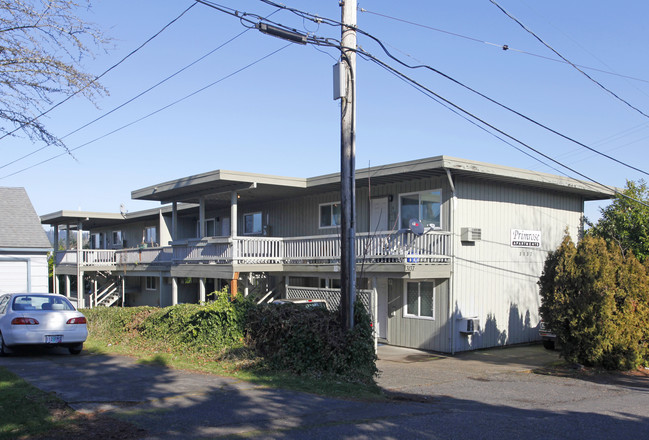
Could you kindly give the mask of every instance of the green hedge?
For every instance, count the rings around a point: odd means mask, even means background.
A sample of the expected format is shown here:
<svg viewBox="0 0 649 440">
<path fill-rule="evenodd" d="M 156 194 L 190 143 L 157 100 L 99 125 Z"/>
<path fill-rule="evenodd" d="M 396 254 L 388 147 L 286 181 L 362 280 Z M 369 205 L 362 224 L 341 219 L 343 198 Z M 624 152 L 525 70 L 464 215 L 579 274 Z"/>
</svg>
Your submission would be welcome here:
<svg viewBox="0 0 649 440">
<path fill-rule="evenodd" d="M 355 304 L 355 328 L 347 333 L 342 330 L 339 316 L 324 309 L 307 309 L 289 304 L 283 305 L 257 305 L 239 296 L 231 302 L 227 291 L 215 293 L 215 300 L 204 305 L 184 304 L 164 308 L 144 307 L 120 308 L 98 308 L 83 310 L 88 319 L 89 332 L 104 342 L 115 344 L 125 343 L 140 344 L 146 341 L 155 345 L 162 345 L 171 350 L 199 353 L 215 354 L 214 359 L 218 359 L 218 354 L 242 348 L 252 349 L 263 362 L 254 364 L 273 370 L 315 375 L 328 374 L 339 376 L 346 381 L 372 383 L 377 371 L 370 318 L 360 303 Z"/>
</svg>

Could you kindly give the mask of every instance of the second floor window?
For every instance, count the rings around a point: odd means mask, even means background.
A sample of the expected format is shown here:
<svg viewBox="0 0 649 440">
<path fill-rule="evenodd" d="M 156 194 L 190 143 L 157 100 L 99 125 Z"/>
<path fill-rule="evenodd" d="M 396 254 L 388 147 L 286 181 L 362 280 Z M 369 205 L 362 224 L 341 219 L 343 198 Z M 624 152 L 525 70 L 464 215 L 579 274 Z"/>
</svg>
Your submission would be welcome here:
<svg viewBox="0 0 649 440">
<path fill-rule="evenodd" d="M 122 243 L 122 232 L 120 231 L 113 231 L 112 234 L 112 244 L 115 245 L 121 245 Z"/>
<path fill-rule="evenodd" d="M 145 229 L 144 242 L 151 245 L 155 244 L 157 241 L 157 231 L 155 226 L 151 227 L 146 227 Z"/>
<path fill-rule="evenodd" d="M 409 223 L 411 219 L 415 219 L 421 222 L 423 225 L 435 228 L 441 228 L 441 190 L 434 190 L 415 193 L 405 194 L 400 195 L 400 227 L 404 229 L 409 228 Z"/>
<path fill-rule="evenodd" d="M 339 226 L 341 221 L 341 207 L 340 202 L 333 202 L 335 203 L 322 204 L 319 206 L 320 218 L 319 228 L 331 228 Z"/>
<path fill-rule="evenodd" d="M 243 218 L 244 220 L 244 234 L 261 234 L 262 230 L 262 214 L 263 213 L 259 212 L 254 213 L 244 214 Z"/>
</svg>

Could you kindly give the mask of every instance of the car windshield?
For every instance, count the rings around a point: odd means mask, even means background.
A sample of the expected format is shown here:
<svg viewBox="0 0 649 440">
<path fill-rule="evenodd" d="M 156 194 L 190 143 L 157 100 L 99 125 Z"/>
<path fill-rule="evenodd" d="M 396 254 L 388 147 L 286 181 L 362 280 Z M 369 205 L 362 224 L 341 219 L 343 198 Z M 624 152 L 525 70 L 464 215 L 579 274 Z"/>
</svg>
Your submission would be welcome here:
<svg viewBox="0 0 649 440">
<path fill-rule="evenodd" d="M 74 310 L 74 308 L 68 300 L 62 297 L 56 297 L 44 295 L 18 295 L 14 297 L 13 306 L 13 311 L 30 310 Z"/>
</svg>

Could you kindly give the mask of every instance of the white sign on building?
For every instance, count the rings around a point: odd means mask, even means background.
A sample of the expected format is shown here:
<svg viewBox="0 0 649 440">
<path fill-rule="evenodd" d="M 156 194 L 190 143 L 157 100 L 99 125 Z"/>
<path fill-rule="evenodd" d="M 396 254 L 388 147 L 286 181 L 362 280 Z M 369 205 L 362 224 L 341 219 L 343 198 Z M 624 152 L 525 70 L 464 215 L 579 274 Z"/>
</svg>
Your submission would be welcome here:
<svg viewBox="0 0 649 440">
<path fill-rule="evenodd" d="M 533 247 L 537 248 L 541 247 L 541 231 L 532 231 L 528 230 L 512 229 L 511 232 L 511 239 L 510 243 L 512 247 Z"/>
</svg>

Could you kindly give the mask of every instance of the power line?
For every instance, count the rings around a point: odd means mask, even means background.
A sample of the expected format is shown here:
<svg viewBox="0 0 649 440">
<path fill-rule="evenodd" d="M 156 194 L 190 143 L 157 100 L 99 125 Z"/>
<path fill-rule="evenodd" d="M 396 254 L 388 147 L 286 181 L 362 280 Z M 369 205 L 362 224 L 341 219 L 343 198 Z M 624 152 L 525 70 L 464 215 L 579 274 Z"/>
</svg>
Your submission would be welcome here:
<svg viewBox="0 0 649 440">
<path fill-rule="evenodd" d="M 88 84 L 40 114 L 11 131 L 1 136 L 0 139 L 1 140 L 13 134 L 17 131 L 34 122 L 38 119 L 47 114 L 69 100 L 73 97 L 80 93 L 98 80 L 117 67 L 130 57 L 141 49 L 179 19 L 192 8 L 197 4 L 193 3 L 179 15 L 160 29 L 158 32 L 148 39 L 138 47 L 132 51 L 115 64 L 96 77 Z M 70 154 L 70 150 L 64 146 L 68 154 Z"/>
<path fill-rule="evenodd" d="M 618 195 L 632 200 L 649 207 L 649 205 L 641 201 L 632 198 L 618 191 L 615 188 L 609 187 L 582 173 L 566 165 L 526 143 L 500 129 L 438 94 L 425 86 L 372 55 L 364 50 L 359 49 L 359 53 L 361 53 L 370 60 L 419 88 L 420 88 L 436 98 L 435 101 L 440 100 L 479 123 L 484 125 L 517 143 L 550 161 L 595 184 L 602 188 L 613 192 Z"/>
<path fill-rule="evenodd" d="M 359 28 L 355 28 L 357 32 L 366 36 L 376 42 L 389 57 L 400 64 L 410 69 L 427 69 L 447 79 L 498 106 L 552 133 L 591 151 L 617 163 L 641 173 L 649 176 L 649 172 L 643 170 L 604 153 L 570 137 L 546 125 L 541 123 L 530 117 L 488 96 L 469 86 L 431 66 L 423 64 L 413 66 L 406 63 L 397 57 L 391 54 L 382 41 L 373 35 Z M 276 3 L 271 0 L 260 0 L 261 2 L 281 8 L 292 12 L 300 17 L 316 21 L 322 21 L 332 25 L 336 24 L 342 26 L 343 24 L 334 20 L 328 19 Z"/>
<path fill-rule="evenodd" d="M 488 0 L 493 4 L 507 16 L 514 21 L 527 32 L 530 34 L 542 44 L 583 75 L 587 77 L 591 81 L 618 100 L 645 117 L 649 118 L 647 114 L 624 99 L 593 78 L 557 51 L 521 22 L 502 7 L 494 0 Z"/>
<path fill-rule="evenodd" d="M 488 96 L 433 67 L 424 64 L 412 66 L 404 62 L 400 59 L 392 55 L 387 49 L 382 41 L 372 35 L 360 30 L 358 31 L 377 42 L 385 53 L 392 59 L 405 67 L 412 69 L 427 69 L 443 77 L 500 107 L 552 133 L 578 145 L 604 157 L 617 163 L 649 176 L 649 173 L 641 169 L 626 163 L 589 146 L 566 135 L 544 124 L 539 122 L 532 118 Z"/>
<path fill-rule="evenodd" d="M 191 93 L 144 116 L 136 120 L 122 126 L 94 139 L 72 149 L 70 151 L 76 151 L 122 130 L 146 119 L 171 107 L 207 89 L 243 71 L 253 66 L 290 46 L 293 43 L 289 43 L 281 47 L 254 61 L 243 67 L 238 69 L 227 75 Z M 0 180 L 6 178 L 13 176 L 48 162 L 62 156 L 68 153 L 61 153 L 42 161 L 7 175 L 1 176 Z"/>
<path fill-rule="evenodd" d="M 460 107 L 390 66 L 380 60 L 362 49 L 352 48 L 344 48 L 340 44 L 338 49 L 354 50 L 365 55 L 376 63 L 398 75 L 417 86 L 461 112 L 510 139 L 541 156 L 602 187 L 611 190 L 610 188 L 558 161 L 516 138 Z M 377 42 L 389 57 L 406 67 L 411 68 L 426 68 L 436 73 L 440 74 L 473 92 L 510 111 L 544 128 L 573 142 L 577 142 L 570 138 L 523 115 L 472 89 L 451 77 L 427 65 L 417 66 L 410 66 L 399 59 L 390 54 L 381 41 L 372 35 L 356 27 L 356 31 L 365 35 Z M 303 18 L 312 20 L 318 23 L 327 21 L 327 24 L 331 24 L 343 26 L 345 24 L 329 19 L 323 19 L 322 17 L 282 5 L 270 0 L 259 0 L 265 3 L 290 11 Z M 313 44 L 325 45 L 329 45 L 328 40 L 323 40 L 312 36 L 308 41 Z M 613 160 L 646 174 L 646 172 L 635 168 L 618 160 L 613 158 Z M 618 195 L 630 198 L 613 188 L 612 190 Z M 584 145 L 587 148 L 599 154 L 601 153 Z M 282 28 L 287 29 L 286 26 L 280 25 Z M 640 203 L 645 204 L 643 202 L 632 199 Z"/>
<path fill-rule="evenodd" d="M 442 33 L 471 41 L 480 43 L 500 48 L 504 51 L 511 51 L 563 64 L 570 64 L 566 61 L 546 56 L 519 49 L 514 48 L 506 44 L 493 43 L 477 38 L 437 28 L 423 24 L 388 15 L 368 10 L 364 8 L 359 8 L 360 12 L 366 13 L 415 26 Z M 575 65 L 581 68 L 637 81 L 649 83 L 649 80 L 621 74 L 614 72 L 587 66 L 576 64 Z"/>
<path fill-rule="evenodd" d="M 70 132 L 60 138 L 62 140 L 95 123 L 118 110 L 122 108 L 171 79 L 191 67 L 214 53 L 241 36 L 250 30 L 250 28 L 246 28 L 246 29 L 197 59 L 150 87 L 98 117 L 93 120 Z M 0 168 L 1 169 L 14 164 L 39 152 L 49 147 L 51 145 L 46 145 L 3 165 Z M 278 9 L 267 16 L 268 18 L 280 10 Z"/>
</svg>

